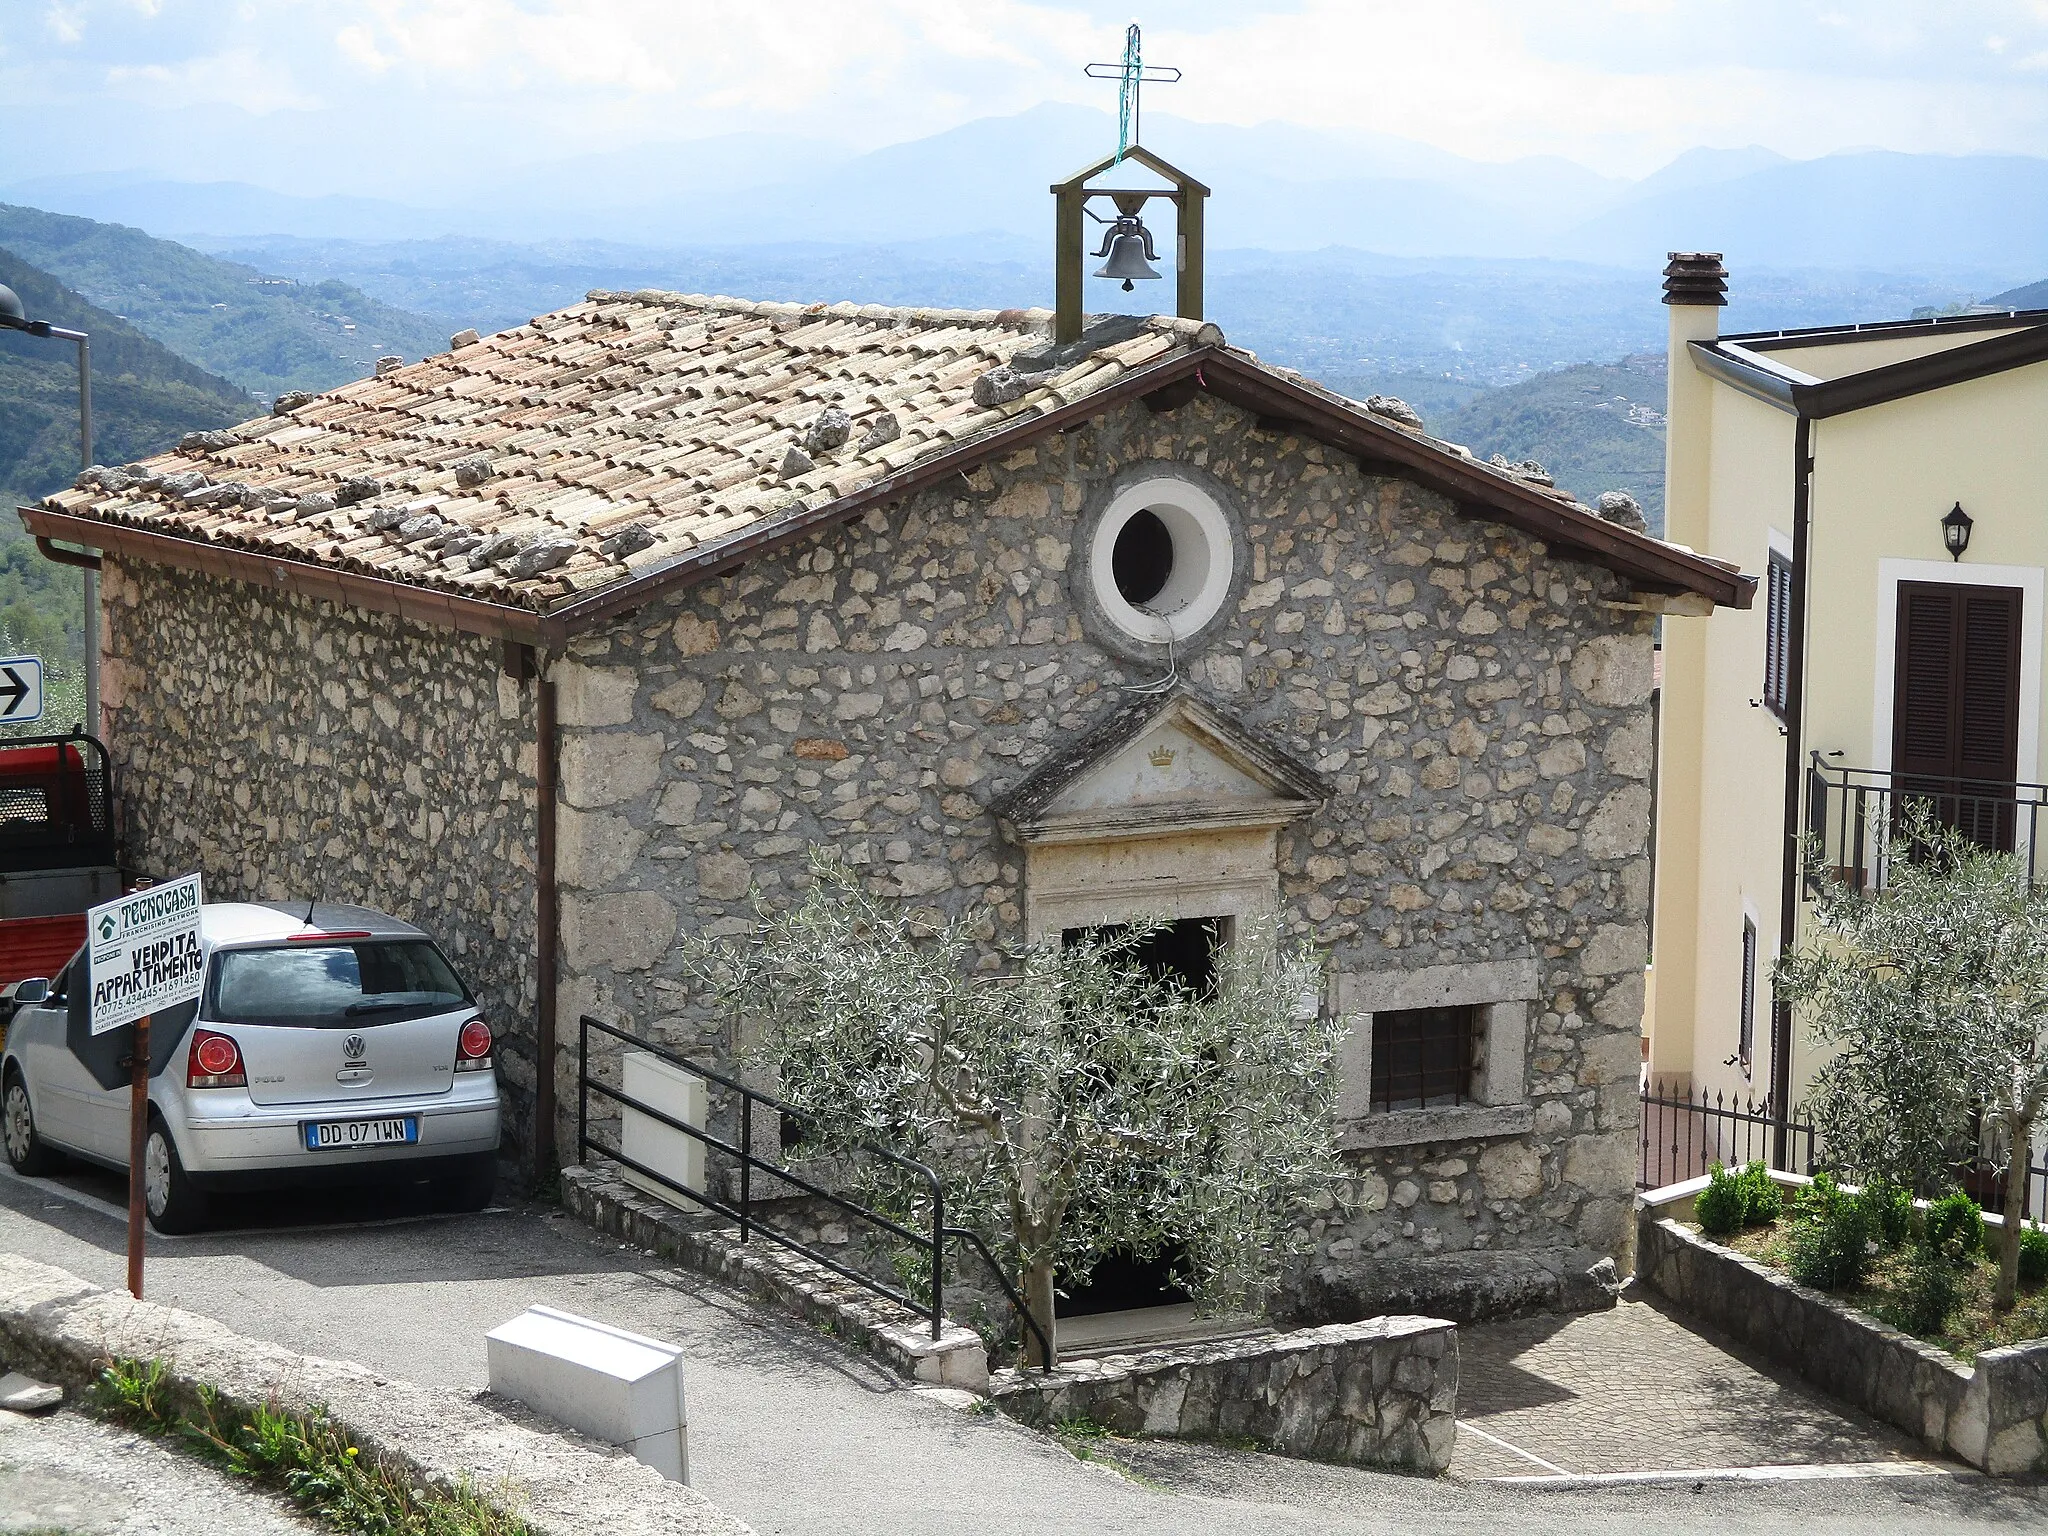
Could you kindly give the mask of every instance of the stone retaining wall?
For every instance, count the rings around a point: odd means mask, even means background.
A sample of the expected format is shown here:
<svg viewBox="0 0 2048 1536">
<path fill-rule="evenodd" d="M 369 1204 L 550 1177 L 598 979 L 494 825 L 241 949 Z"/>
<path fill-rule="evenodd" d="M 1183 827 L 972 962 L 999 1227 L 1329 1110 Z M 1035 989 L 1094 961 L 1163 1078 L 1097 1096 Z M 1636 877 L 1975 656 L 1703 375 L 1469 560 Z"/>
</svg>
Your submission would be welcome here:
<svg viewBox="0 0 2048 1536">
<path fill-rule="evenodd" d="M 1834 1396 L 1906 1432 L 1928 1448 L 1998 1474 L 2048 1472 L 2048 1340 L 1983 1351 L 1974 1367 L 1693 1231 L 1667 1213 L 1685 1214 L 1704 1179 L 1645 1194 L 1639 1210 L 1637 1277 L 1690 1314 L 1720 1329 Z M 1788 1186 L 1806 1181 L 1772 1175 Z"/>
<path fill-rule="evenodd" d="M 1120 1434 L 1256 1442 L 1279 1454 L 1436 1475 L 1447 1469 L 1455 1444 L 1459 1354 L 1454 1324 L 1425 1317 L 1386 1317 L 1289 1333 L 1174 1346 L 1071 1362 L 1048 1374 L 1003 1371 L 994 1380 L 991 1393 L 1000 1408 L 1023 1422 L 1045 1429 L 1069 1418 L 1084 1418 Z"/>
</svg>

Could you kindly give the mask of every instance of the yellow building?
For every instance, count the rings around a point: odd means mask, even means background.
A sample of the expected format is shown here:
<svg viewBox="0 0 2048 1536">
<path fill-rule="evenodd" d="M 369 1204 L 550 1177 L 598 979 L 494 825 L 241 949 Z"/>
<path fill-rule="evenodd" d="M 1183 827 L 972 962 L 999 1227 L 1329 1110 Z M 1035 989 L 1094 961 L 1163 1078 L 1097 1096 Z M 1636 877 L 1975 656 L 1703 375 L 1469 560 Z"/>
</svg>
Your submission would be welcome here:
<svg viewBox="0 0 2048 1536">
<path fill-rule="evenodd" d="M 1821 835 L 1828 865 L 1879 882 L 1869 827 L 1884 825 L 1899 790 L 1930 797 L 1983 842 L 2029 854 L 2042 834 L 2043 579 L 2048 544 L 2048 310 L 1724 336 L 1717 333 L 1728 280 L 1717 255 L 1675 254 L 1666 270 L 1669 346 L 1666 538 L 1762 574 L 1767 600 L 1704 625 L 1665 626 L 1649 1071 L 1675 1087 L 1799 1104 L 1816 1064 L 1814 1049 L 1769 996 L 1773 960 L 1810 920 L 1798 858 L 1803 839 Z"/>
</svg>

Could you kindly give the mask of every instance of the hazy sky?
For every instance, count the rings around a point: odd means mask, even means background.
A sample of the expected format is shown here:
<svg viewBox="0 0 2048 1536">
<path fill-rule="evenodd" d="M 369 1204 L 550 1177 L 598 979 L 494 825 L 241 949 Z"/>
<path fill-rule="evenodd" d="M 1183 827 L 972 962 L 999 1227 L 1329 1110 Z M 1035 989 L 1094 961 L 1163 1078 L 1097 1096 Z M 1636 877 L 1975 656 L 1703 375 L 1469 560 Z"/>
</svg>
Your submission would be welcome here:
<svg viewBox="0 0 2048 1536">
<path fill-rule="evenodd" d="M 247 179 L 296 190 L 409 193 L 474 174 L 627 144 L 744 131 L 788 132 L 866 149 L 1052 99 L 1112 106 L 1113 89 L 1082 77 L 1083 63 L 1116 57 L 1128 0 L 468 0 L 0 0 L 0 184 L 47 173 L 140 170 L 211 179 Z M 1152 105 L 1189 118 L 1382 131 L 1487 160 L 1554 152 L 1614 174 L 1642 174 L 1689 146 L 1762 144 L 1798 157 L 1851 147 L 2048 154 L 2048 0 L 1160 0 L 1143 8 L 1148 57 L 1183 68 L 1186 83 L 1150 93 Z"/>
</svg>

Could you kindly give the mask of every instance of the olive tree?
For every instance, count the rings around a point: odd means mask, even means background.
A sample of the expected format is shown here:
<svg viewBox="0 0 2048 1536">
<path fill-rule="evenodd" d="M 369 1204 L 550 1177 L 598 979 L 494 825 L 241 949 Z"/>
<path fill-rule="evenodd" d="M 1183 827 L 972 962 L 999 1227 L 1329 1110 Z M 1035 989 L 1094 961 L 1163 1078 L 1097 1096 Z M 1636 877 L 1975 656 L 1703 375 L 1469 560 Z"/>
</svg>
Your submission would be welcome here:
<svg viewBox="0 0 2048 1536">
<path fill-rule="evenodd" d="M 1802 1009 L 1813 1040 L 1833 1053 L 1816 1076 L 1809 1103 L 1827 1159 L 1854 1176 L 1890 1178 L 1928 1194 L 1952 1182 L 1956 1166 L 1976 1155 L 1976 1124 L 1994 1132 L 1993 1164 L 2006 1170 L 2003 1246 L 1994 1303 L 2001 1311 L 2014 1303 L 2022 1209 L 2032 1136 L 2048 1099 L 2048 902 L 2033 891 L 2022 859 L 1984 849 L 1914 806 L 1894 826 L 1875 829 L 1888 879 L 1883 891 L 1866 895 L 1823 869 L 1815 871 L 1819 932 L 1777 968 L 1778 995 Z"/>
<path fill-rule="evenodd" d="M 1249 924 L 1217 952 L 1215 985 L 1203 995 L 1157 981 L 1133 956 L 1146 927 L 989 952 L 968 923 L 869 893 L 849 868 L 814 850 L 808 893 L 786 911 L 761 910 L 750 935 L 685 943 L 685 965 L 760 1034 L 756 1055 L 779 1070 L 782 1095 L 806 1116 L 805 1151 L 888 1177 L 857 1149 L 880 1144 L 938 1170 L 950 1218 L 1015 1256 L 1018 1289 L 1035 1322 L 1052 1338 L 1056 1271 L 1081 1279 L 1114 1249 L 1154 1258 L 1171 1243 L 1185 1250 L 1183 1283 L 1208 1308 L 1257 1305 L 1299 1237 L 1293 1215 L 1307 1201 L 1327 1202 L 1343 1178 L 1333 1142 L 1335 1022 L 1320 1014 L 1321 967 L 1309 951 L 1283 947 L 1273 926 Z"/>
</svg>

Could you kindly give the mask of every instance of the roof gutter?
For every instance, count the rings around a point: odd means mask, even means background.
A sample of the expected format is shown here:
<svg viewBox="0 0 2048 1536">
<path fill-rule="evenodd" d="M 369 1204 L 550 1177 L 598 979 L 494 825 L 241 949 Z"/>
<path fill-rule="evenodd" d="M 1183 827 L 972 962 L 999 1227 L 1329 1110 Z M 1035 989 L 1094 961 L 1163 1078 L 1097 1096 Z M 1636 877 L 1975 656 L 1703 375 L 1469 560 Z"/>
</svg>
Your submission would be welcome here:
<svg viewBox="0 0 2048 1536">
<path fill-rule="evenodd" d="M 2048 324 L 1831 379 L 1822 381 L 1781 367 L 1728 340 L 1691 342 L 1690 349 L 1698 367 L 1739 391 L 1807 420 L 1824 419 L 2048 360 Z"/>
<path fill-rule="evenodd" d="M 563 635 L 558 621 L 540 613 L 297 560 L 286 560 L 207 542 L 37 507 L 19 507 L 23 523 L 48 555 L 48 540 L 63 539 L 123 557 L 222 576 L 272 590 L 295 593 L 336 604 L 389 613 L 435 627 L 538 646 L 560 646 Z"/>
</svg>

